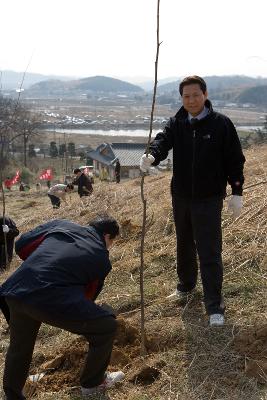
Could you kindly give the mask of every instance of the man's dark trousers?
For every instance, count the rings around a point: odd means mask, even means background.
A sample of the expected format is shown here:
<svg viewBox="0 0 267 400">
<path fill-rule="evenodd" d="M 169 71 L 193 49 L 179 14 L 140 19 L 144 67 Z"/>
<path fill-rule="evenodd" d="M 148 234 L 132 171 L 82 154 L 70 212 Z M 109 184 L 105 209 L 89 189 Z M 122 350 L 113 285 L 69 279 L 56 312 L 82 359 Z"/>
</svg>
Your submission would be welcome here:
<svg viewBox="0 0 267 400">
<path fill-rule="evenodd" d="M 177 239 L 177 271 L 179 282 L 176 288 L 181 291 L 190 291 L 196 286 L 198 270 L 197 261 L 197 253 L 199 258 L 201 278 L 203 287 L 205 307 L 208 315 L 219 313 L 224 314 L 224 307 L 222 295 L 223 269 L 221 253 L 222 246 L 221 214 L 223 203 L 223 199 L 218 197 L 201 200 L 186 200 L 173 195 L 172 199 Z"/>
<path fill-rule="evenodd" d="M 6 269 L 7 261 L 6 263 L 5 245 L 6 244 L 2 243 L 0 245 L 0 271 L 1 273 L 1 269 Z M 7 239 L 7 250 L 8 262 L 10 263 L 12 260 L 13 256 L 14 242 L 14 238 L 10 238 L 12 239 Z"/>
<path fill-rule="evenodd" d="M 83 370 L 81 374 L 80 382 L 83 387 L 93 387 L 99 385 L 103 381 L 105 373 L 109 363 L 115 334 L 117 326 L 116 319 L 112 316 L 103 317 L 96 319 L 82 321 L 61 319 L 62 320 L 52 320 L 32 306 L 10 298 L 6 298 L 10 311 L 10 344 L 7 352 L 5 366 L 3 381 L 3 386 L 6 397 L 6 400 L 24 400 L 25 398 L 22 393 L 23 388 L 28 375 L 36 338 L 41 324 L 41 322 L 66 330 L 73 333 L 83 335 L 87 339 L 90 344 L 89 349 Z"/>
</svg>

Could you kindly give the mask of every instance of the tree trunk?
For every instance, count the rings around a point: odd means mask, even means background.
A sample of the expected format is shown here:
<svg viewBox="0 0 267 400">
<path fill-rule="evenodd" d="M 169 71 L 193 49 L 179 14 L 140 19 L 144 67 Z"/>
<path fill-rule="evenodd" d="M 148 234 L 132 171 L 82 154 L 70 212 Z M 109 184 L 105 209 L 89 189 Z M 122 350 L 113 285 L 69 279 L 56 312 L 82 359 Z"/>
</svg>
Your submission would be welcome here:
<svg viewBox="0 0 267 400">
<path fill-rule="evenodd" d="M 27 166 L 27 138 L 25 132 L 23 135 L 23 163 L 26 168 Z"/>
</svg>

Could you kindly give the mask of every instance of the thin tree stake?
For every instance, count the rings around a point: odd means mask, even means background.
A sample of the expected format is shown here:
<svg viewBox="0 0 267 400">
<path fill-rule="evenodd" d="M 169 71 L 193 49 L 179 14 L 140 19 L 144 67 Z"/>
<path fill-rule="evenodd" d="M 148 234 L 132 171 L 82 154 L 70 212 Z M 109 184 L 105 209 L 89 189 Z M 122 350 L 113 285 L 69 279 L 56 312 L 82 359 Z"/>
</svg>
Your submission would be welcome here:
<svg viewBox="0 0 267 400">
<path fill-rule="evenodd" d="M 1 180 L 2 198 L 3 210 L 2 221 L 3 221 L 2 225 L 5 225 L 5 198 L 3 182 L 2 167 L 1 168 L 1 174 L 0 178 Z M 3 232 L 4 237 L 4 241 L 5 259 L 5 268 L 8 268 L 9 264 L 8 254 L 7 249 L 7 243 L 6 232 Z M 3 229 L 2 226 L 1 229 Z"/>
<path fill-rule="evenodd" d="M 145 323 L 144 300 L 144 247 L 146 228 L 146 219 L 147 201 L 144 194 L 144 186 L 145 174 L 142 173 L 141 182 L 141 197 L 143 205 L 143 216 L 142 229 L 141 240 L 140 263 L 141 261 L 140 270 L 140 284 L 141 306 L 141 356 L 146 356 L 145 337 Z M 150 120 L 150 129 L 146 151 L 146 156 L 148 156 L 150 143 L 151 142 L 152 128 L 154 111 L 156 95 L 157 85 L 158 60 L 160 43 L 159 40 L 159 10 L 160 0 L 158 0 L 157 3 L 157 45 L 155 65 L 155 72 L 154 87 L 152 105 Z"/>
</svg>

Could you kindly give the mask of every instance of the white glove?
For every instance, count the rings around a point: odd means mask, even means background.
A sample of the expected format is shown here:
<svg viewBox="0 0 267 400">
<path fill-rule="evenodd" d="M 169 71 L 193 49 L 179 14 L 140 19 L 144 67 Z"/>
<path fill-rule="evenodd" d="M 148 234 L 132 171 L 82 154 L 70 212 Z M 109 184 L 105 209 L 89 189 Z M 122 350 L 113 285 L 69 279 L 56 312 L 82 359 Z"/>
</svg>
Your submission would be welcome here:
<svg viewBox="0 0 267 400">
<path fill-rule="evenodd" d="M 140 170 L 143 172 L 149 172 L 151 165 L 155 160 L 155 158 L 150 154 L 147 155 L 147 157 L 145 153 L 141 158 L 140 161 Z"/>
<path fill-rule="evenodd" d="M 236 195 L 232 195 L 230 199 L 228 201 L 228 211 L 231 212 L 232 212 L 233 217 L 236 218 L 239 216 L 240 216 L 243 204 L 242 197 L 243 196 Z"/>
<path fill-rule="evenodd" d="M 2 225 L 2 229 L 4 233 L 8 233 L 10 229 L 9 228 L 7 225 Z"/>
</svg>

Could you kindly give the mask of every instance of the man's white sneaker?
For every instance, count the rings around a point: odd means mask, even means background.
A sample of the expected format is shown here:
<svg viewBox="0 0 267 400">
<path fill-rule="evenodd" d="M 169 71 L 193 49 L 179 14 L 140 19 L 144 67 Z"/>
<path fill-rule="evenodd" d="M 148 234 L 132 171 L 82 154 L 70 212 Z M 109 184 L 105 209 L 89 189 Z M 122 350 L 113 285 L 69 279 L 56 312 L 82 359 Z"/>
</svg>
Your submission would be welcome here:
<svg viewBox="0 0 267 400">
<path fill-rule="evenodd" d="M 224 315 L 222 314 L 212 314 L 211 316 L 210 314 L 209 321 L 209 325 L 212 326 L 220 326 L 224 325 Z"/>
<path fill-rule="evenodd" d="M 100 385 L 93 387 L 89 388 L 81 387 L 81 393 L 84 397 L 96 394 L 97 393 L 102 392 L 109 388 L 113 386 L 118 382 L 122 381 L 124 379 L 125 375 L 122 371 L 118 371 L 116 372 L 106 373 L 105 379 L 104 380 Z"/>
</svg>

